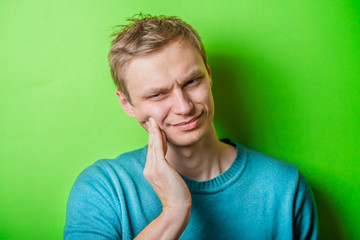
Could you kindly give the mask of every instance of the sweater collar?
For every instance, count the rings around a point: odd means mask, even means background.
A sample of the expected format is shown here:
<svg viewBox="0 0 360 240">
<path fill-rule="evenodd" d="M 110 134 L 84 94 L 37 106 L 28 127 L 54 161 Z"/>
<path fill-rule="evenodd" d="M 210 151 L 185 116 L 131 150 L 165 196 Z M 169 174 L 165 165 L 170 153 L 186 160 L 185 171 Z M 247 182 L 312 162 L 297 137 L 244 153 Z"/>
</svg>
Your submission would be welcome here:
<svg viewBox="0 0 360 240">
<path fill-rule="evenodd" d="M 246 148 L 238 143 L 229 139 L 220 139 L 225 143 L 236 146 L 237 154 L 236 152 L 236 157 L 229 169 L 223 173 L 216 177 L 205 181 L 198 181 L 186 178 L 187 177 L 182 176 L 185 182 L 188 186 L 191 193 L 194 194 L 212 194 L 223 191 L 230 186 L 240 177 L 244 170 L 246 166 L 247 160 Z"/>
</svg>

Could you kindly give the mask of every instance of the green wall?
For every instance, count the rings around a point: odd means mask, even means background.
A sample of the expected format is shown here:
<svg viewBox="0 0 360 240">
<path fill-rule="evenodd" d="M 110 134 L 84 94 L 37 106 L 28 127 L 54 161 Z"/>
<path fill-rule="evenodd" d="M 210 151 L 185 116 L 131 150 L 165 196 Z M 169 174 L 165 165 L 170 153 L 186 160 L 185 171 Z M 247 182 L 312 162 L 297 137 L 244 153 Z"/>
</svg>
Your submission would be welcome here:
<svg viewBox="0 0 360 240">
<path fill-rule="evenodd" d="M 323 239 L 355 239 L 360 233 L 359 183 L 360 179 L 360 123 L 360 82 L 360 4 L 355 1 L 289 1 L 285 0 L 271 1 L 250 0 L 238 1 L 164 1 L 109 1 L 2 0 L 0 4 L 0 176 L 0 239 L 61 239 L 65 220 L 66 201 L 72 185 L 78 175 L 84 168 L 100 158 L 112 158 L 123 152 L 144 146 L 148 137 L 134 120 L 125 115 L 117 101 L 106 58 L 114 25 L 124 23 L 124 19 L 140 12 L 180 16 L 199 31 L 206 46 L 213 75 L 216 110 L 215 123 L 220 136 L 234 138 L 246 146 L 296 164 L 313 189 L 317 203 Z"/>
</svg>

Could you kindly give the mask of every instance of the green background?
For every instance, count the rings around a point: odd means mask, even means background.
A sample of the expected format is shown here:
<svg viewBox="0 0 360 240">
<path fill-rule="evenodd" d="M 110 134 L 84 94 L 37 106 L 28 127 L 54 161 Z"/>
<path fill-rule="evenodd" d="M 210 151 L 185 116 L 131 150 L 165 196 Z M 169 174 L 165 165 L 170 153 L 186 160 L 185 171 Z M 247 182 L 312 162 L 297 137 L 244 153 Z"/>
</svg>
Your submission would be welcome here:
<svg viewBox="0 0 360 240">
<path fill-rule="evenodd" d="M 317 203 L 323 239 L 355 239 L 360 236 L 359 180 L 360 112 L 359 107 L 360 93 L 360 5 L 355 1 L 290 1 L 286 0 L 270 1 L 250 0 L 242 1 L 194 0 L 180 1 L 109 1 L 1 0 L 0 5 L 0 183 L 0 239 L 61 239 L 65 220 L 67 199 L 72 185 L 81 171 L 99 158 L 113 158 L 123 152 L 144 146 L 147 141 L 146 133 L 135 121 L 124 114 L 117 100 L 106 60 L 114 25 L 125 23 L 125 19 L 139 12 L 180 16 L 198 30 L 206 46 L 213 75 L 216 110 L 215 124 L 220 137 L 230 137 L 249 147 L 297 165 L 312 187 Z"/>
</svg>

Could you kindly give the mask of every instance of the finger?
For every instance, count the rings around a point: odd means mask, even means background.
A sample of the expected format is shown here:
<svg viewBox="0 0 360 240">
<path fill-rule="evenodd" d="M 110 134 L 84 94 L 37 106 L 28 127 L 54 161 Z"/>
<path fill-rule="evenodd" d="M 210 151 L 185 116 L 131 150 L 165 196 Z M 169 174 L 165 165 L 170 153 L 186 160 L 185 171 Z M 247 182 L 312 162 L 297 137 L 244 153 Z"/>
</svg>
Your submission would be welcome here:
<svg viewBox="0 0 360 240">
<path fill-rule="evenodd" d="M 158 135 L 157 132 L 160 132 L 160 139 L 162 143 L 167 143 L 166 142 L 166 136 L 164 131 L 162 131 L 157 123 L 154 119 L 155 118 L 150 117 L 149 120 L 149 125 L 153 128 L 151 129 L 154 133 L 154 136 L 157 137 L 158 137 L 159 133 Z M 164 148 L 164 144 L 163 145 L 163 150 Z M 158 130 L 154 130 L 154 128 L 156 129 Z"/>
<path fill-rule="evenodd" d="M 145 124 L 146 128 L 145 128 L 147 132 L 151 131 L 151 125 L 149 120 L 145 122 Z"/>
<path fill-rule="evenodd" d="M 166 156 L 167 148 L 167 141 L 165 132 L 161 130 L 162 140 L 161 138 L 162 142 L 164 153 Z"/>
<path fill-rule="evenodd" d="M 153 138 L 153 147 L 154 147 L 156 152 L 158 156 L 163 158 L 164 156 L 164 151 L 162 139 L 162 135 L 160 131 L 159 127 L 155 120 L 152 118 L 150 118 L 150 122 L 152 126 Z"/>
<path fill-rule="evenodd" d="M 149 123 L 148 128 L 148 149 L 151 149 L 153 145 L 153 134 L 152 127 Z"/>
</svg>

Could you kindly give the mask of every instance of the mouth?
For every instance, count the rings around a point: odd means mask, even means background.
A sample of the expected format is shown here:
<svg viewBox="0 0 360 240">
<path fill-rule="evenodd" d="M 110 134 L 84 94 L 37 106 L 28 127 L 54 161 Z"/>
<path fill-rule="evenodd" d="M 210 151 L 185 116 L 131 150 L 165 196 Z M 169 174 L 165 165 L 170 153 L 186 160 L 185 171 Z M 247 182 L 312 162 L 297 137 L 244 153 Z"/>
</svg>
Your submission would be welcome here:
<svg viewBox="0 0 360 240">
<path fill-rule="evenodd" d="M 202 114 L 199 114 L 199 115 L 193 118 L 188 121 L 180 122 L 182 123 L 175 124 L 172 126 L 179 128 L 181 130 L 185 131 L 193 129 L 197 126 L 200 120 L 200 118 Z"/>
</svg>

